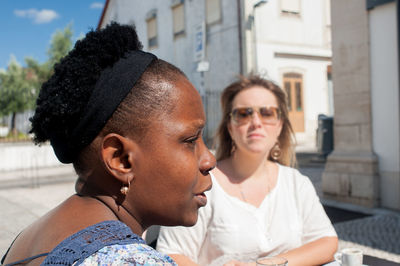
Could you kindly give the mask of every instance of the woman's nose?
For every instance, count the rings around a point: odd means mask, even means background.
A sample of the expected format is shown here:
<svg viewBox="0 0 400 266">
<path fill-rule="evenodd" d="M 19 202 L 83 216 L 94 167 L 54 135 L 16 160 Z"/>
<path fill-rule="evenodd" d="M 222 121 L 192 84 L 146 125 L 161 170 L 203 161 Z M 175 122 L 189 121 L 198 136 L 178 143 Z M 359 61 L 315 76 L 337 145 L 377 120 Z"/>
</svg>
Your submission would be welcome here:
<svg viewBox="0 0 400 266">
<path fill-rule="evenodd" d="M 201 152 L 199 160 L 199 168 L 202 174 L 204 175 L 208 175 L 211 170 L 216 167 L 216 160 L 214 156 L 207 147 L 202 140 L 202 145 Z"/>
<path fill-rule="evenodd" d="M 251 124 L 255 126 L 257 126 L 262 125 L 261 117 L 259 113 L 255 111 L 251 116 Z"/>
</svg>

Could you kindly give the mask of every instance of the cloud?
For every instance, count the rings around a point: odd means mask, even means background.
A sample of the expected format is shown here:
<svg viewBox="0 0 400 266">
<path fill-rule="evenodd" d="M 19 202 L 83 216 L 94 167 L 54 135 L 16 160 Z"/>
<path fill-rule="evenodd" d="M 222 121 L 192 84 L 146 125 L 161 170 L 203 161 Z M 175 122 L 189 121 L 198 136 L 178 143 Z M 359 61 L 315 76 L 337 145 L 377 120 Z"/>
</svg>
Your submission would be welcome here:
<svg viewBox="0 0 400 266">
<path fill-rule="evenodd" d="M 55 19 L 59 17 L 58 13 L 53 10 L 45 9 L 39 10 L 32 8 L 34 9 L 20 10 L 14 10 L 14 13 L 17 17 L 28 18 L 32 19 L 35 24 L 39 24 L 48 23 Z"/>
<path fill-rule="evenodd" d="M 97 2 L 93 2 L 90 6 L 91 9 L 101 9 L 105 6 L 103 5 L 105 4 Z"/>
</svg>

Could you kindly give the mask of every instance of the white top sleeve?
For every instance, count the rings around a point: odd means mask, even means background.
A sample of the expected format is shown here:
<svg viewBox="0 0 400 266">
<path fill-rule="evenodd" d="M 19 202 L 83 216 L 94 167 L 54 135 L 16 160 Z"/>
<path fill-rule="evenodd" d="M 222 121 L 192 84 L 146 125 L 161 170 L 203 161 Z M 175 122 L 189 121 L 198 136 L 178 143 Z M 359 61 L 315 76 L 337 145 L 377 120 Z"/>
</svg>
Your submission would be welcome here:
<svg viewBox="0 0 400 266">
<path fill-rule="evenodd" d="M 212 175 L 213 185 L 212 190 L 207 192 L 208 204 L 199 210 L 199 219 L 194 227 L 161 227 L 157 248 L 160 252 L 168 254 L 184 254 L 200 265 L 211 265 L 216 261 L 223 265 L 221 258 L 240 258 L 254 261 L 260 255 L 275 255 L 298 247 L 314 240 L 327 236 L 336 236 L 335 231 L 320 202 L 312 183 L 308 178 L 302 175 L 295 169 L 279 165 L 279 171 L 277 184 L 265 198 L 258 208 L 229 195 L 222 188 Z"/>
<path fill-rule="evenodd" d="M 335 231 L 321 203 L 314 187 L 310 180 L 306 177 L 302 176 L 298 189 L 296 190 L 297 194 L 297 205 L 302 222 L 303 226 L 302 235 L 302 243 L 305 244 L 313 241 L 325 236 L 337 236 Z M 295 175 L 301 175 L 297 170 Z"/>
</svg>

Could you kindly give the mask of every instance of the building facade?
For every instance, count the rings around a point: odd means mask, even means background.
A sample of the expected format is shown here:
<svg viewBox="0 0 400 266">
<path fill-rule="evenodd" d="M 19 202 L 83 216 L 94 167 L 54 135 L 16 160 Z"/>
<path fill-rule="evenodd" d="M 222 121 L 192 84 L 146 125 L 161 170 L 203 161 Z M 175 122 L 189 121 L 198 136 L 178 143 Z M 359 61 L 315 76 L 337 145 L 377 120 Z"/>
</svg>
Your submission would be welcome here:
<svg viewBox="0 0 400 266">
<path fill-rule="evenodd" d="M 210 145 L 220 119 L 220 108 L 219 99 L 221 91 L 241 74 L 253 72 L 259 73 L 274 81 L 285 89 L 289 98 L 290 118 L 295 129 L 297 142 L 308 149 L 315 149 L 318 114 L 333 115 L 332 90 L 330 79 L 331 52 L 330 35 L 330 0 L 315 1 L 311 0 L 278 0 L 262 1 L 240 0 L 149 0 L 145 1 L 133 0 L 107 0 L 98 28 L 104 27 L 112 21 L 135 25 L 140 39 L 144 45 L 144 49 L 181 68 L 202 95 L 207 117 L 207 127 L 204 133 L 206 142 Z"/>
<path fill-rule="evenodd" d="M 400 101 L 399 84 L 399 16 L 397 1 L 391 0 L 332 0 L 332 38 L 333 58 L 332 75 L 333 73 L 335 113 L 334 134 L 335 147 L 333 152 L 329 155 L 322 181 L 324 196 L 333 199 L 372 207 L 377 206 L 400 210 L 400 114 L 399 105 Z"/>
</svg>

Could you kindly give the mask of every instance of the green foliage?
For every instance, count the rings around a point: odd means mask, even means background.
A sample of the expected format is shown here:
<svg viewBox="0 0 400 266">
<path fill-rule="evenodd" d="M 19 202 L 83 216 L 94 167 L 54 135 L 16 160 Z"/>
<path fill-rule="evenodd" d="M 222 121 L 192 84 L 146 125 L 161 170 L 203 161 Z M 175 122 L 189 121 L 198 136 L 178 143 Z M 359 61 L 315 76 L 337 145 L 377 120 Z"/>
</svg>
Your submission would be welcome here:
<svg viewBox="0 0 400 266">
<path fill-rule="evenodd" d="M 72 46 L 72 36 L 73 38 L 72 24 L 70 24 L 65 27 L 63 31 L 57 30 L 55 34 L 53 35 L 50 46 L 47 52 L 49 59 L 49 63 L 51 69 L 55 64 L 59 62 L 62 57 L 63 57 L 71 50 Z"/>
<path fill-rule="evenodd" d="M 15 135 L 16 132 L 15 127 L 15 114 L 21 112 L 34 108 L 37 95 L 40 90 L 42 83 L 49 79 L 53 71 L 54 65 L 71 50 L 73 44 L 72 39 L 73 35 L 72 24 L 68 24 L 63 31 L 57 30 L 53 35 L 47 53 L 48 59 L 45 63 L 41 64 L 32 58 L 25 58 L 26 67 L 21 67 L 12 55 L 10 62 L 6 71 L 0 72 L 0 117 L 13 114 L 11 128 Z"/>
<path fill-rule="evenodd" d="M 31 139 L 31 137 L 27 134 L 20 132 L 15 133 L 11 131 L 10 131 L 7 136 L 1 137 L 0 135 L 0 142 L 7 142 L 24 141 L 30 141 Z"/>
<path fill-rule="evenodd" d="M 7 71 L 0 73 L 0 115 L 8 115 L 12 113 L 22 112 L 33 107 L 37 91 L 33 84 L 36 79 L 35 73 L 29 69 L 21 67 L 17 62 L 13 56 L 8 66 Z"/>
<path fill-rule="evenodd" d="M 57 30 L 53 35 L 47 53 L 48 59 L 45 63 L 41 64 L 32 58 L 24 58 L 28 69 L 30 69 L 35 73 L 36 79 L 32 81 L 34 86 L 39 90 L 42 84 L 49 79 L 53 72 L 53 68 L 55 64 L 59 62 L 61 58 L 68 54 L 72 47 L 73 43 L 72 39 L 73 35 L 72 24 L 68 24 L 63 31 Z"/>
<path fill-rule="evenodd" d="M 35 79 L 31 79 L 30 81 L 35 88 L 39 91 L 41 86 L 44 82 L 50 78 L 52 71 L 52 70 L 48 61 L 42 64 L 41 64 L 34 59 L 29 57 L 27 57 L 26 59 L 25 57 L 26 68 L 33 72 L 35 75 Z"/>
</svg>

